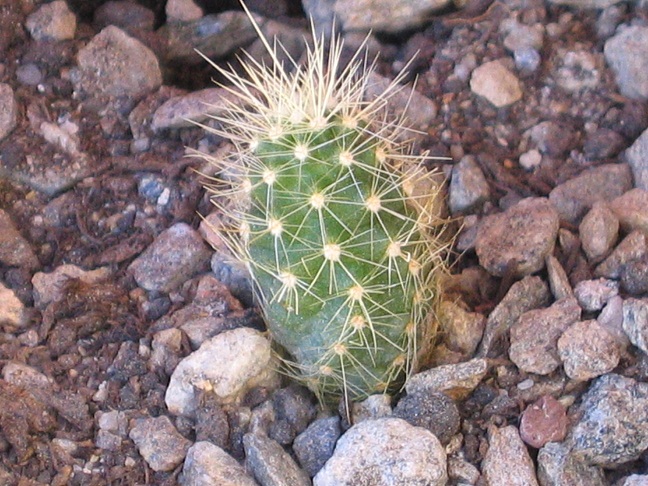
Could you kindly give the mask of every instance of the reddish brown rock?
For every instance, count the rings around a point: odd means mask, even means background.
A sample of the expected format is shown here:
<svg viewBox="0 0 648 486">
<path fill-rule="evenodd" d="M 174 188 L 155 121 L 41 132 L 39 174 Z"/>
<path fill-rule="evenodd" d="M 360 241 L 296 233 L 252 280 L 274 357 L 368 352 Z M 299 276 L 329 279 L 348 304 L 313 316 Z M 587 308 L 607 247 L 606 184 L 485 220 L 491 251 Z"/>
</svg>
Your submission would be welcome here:
<svg viewBox="0 0 648 486">
<path fill-rule="evenodd" d="M 527 407 L 522 416 L 520 424 L 520 434 L 523 441 L 529 445 L 536 448 L 540 448 L 549 442 L 560 442 L 566 437 L 568 421 L 566 414 L 566 409 L 562 404 L 550 395 L 546 395 Z"/>
</svg>

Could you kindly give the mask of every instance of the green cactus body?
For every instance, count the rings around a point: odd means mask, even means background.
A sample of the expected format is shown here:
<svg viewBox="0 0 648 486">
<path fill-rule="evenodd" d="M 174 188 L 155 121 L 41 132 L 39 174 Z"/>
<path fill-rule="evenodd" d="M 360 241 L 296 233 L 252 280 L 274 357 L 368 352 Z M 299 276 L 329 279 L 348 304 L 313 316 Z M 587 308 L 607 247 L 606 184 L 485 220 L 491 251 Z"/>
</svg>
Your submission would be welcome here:
<svg viewBox="0 0 648 486">
<path fill-rule="evenodd" d="M 361 399 L 372 393 L 396 390 L 417 364 L 417 354 L 434 332 L 434 319 L 429 318 L 437 297 L 436 286 L 438 272 L 445 265 L 440 251 L 446 246 L 432 237 L 441 225 L 434 216 L 434 198 L 418 199 L 407 191 L 423 173 L 419 170 L 402 173 L 398 167 L 413 161 L 406 146 L 396 141 L 403 128 L 400 123 L 387 123 L 382 116 L 388 95 L 369 102 L 363 100 L 366 75 L 359 55 L 346 70 L 336 76 L 342 43 L 333 41 L 327 57 L 320 41 L 310 50 L 306 67 L 294 65 L 293 74 L 286 74 L 278 64 L 270 69 L 248 61 L 246 79 L 224 70 L 242 103 L 232 105 L 228 113 L 219 119 L 224 129 L 221 133 L 233 139 L 237 151 L 228 163 L 242 170 L 229 193 L 215 192 L 237 201 L 235 211 L 228 205 L 233 228 L 227 232 L 232 250 L 250 269 L 271 337 L 291 356 L 285 360 L 287 370 L 310 388 L 324 401 Z"/>
</svg>

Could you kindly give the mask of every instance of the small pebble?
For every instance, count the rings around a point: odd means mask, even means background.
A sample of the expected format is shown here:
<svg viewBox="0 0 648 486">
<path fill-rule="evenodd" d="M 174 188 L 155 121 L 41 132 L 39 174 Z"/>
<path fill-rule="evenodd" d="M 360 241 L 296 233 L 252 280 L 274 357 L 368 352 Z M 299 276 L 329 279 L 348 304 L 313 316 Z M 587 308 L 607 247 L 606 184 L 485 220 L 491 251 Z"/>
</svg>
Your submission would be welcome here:
<svg viewBox="0 0 648 486">
<path fill-rule="evenodd" d="M 620 351 L 615 337 L 595 320 L 577 322 L 568 328 L 558 340 L 558 352 L 567 376 L 574 380 L 581 381 L 586 381 L 612 371 L 618 364 L 620 360 Z"/>
<path fill-rule="evenodd" d="M 579 231 L 582 247 L 590 262 L 597 263 L 609 254 L 617 240 L 619 228 L 619 220 L 605 202 L 600 201 L 594 203 L 592 207 L 584 216 L 579 226 Z"/>
<path fill-rule="evenodd" d="M 591 312 L 600 311 L 612 297 L 618 295 L 619 291 L 619 285 L 616 281 L 602 278 L 595 280 L 585 280 L 578 283 L 574 289 L 574 292 L 580 306 L 586 311 Z"/>
<path fill-rule="evenodd" d="M 192 445 L 187 452 L 179 482 L 183 486 L 258 486 L 257 482 L 249 476 L 241 465 L 221 448 L 207 441 L 199 441 Z"/>
<path fill-rule="evenodd" d="M 180 435 L 167 416 L 163 415 L 155 418 L 134 419 L 129 435 L 130 439 L 134 442 L 140 453 L 150 468 L 156 471 L 170 471 L 176 468 L 183 461 L 190 446 L 191 442 Z"/>
<path fill-rule="evenodd" d="M 522 415 L 520 423 L 520 435 L 523 441 L 529 445 L 536 448 L 540 448 L 549 442 L 561 442 L 566 436 L 569 422 L 567 416 L 565 407 L 558 401 L 550 395 L 545 395 L 534 403 L 529 405 L 525 410 Z"/>
<path fill-rule="evenodd" d="M 602 469 L 596 466 L 591 466 L 581 459 L 572 454 L 568 447 L 562 443 L 556 442 L 549 442 L 540 450 L 537 458 L 538 464 L 538 478 L 541 485 L 588 486 L 609 486 Z"/>
<path fill-rule="evenodd" d="M 337 441 L 342 432 L 339 416 L 316 419 L 300 434 L 295 439 L 293 445 L 293 449 L 298 460 L 303 469 L 312 477 L 320 470 L 332 455 Z"/>
<path fill-rule="evenodd" d="M 538 486 L 533 463 L 525 446 L 521 439 L 517 429 L 513 426 L 507 426 L 500 429 L 492 426 L 489 430 L 489 446 L 482 463 L 482 473 L 487 485 L 511 485 Z"/>
<path fill-rule="evenodd" d="M 523 94 L 521 88 L 518 78 L 509 70 L 504 65 L 501 61 L 490 61 L 478 67 L 473 71 L 470 83 L 471 90 L 475 94 L 483 97 L 497 108 L 506 107 L 520 100 Z"/>
</svg>

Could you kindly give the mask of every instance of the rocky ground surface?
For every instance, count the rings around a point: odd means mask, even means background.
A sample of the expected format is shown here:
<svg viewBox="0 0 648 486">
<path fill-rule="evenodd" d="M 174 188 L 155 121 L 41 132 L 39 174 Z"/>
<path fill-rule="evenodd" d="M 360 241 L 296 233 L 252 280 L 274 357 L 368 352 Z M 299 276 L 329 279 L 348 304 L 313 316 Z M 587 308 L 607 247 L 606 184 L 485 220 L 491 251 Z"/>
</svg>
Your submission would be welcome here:
<svg viewBox="0 0 648 486">
<path fill-rule="evenodd" d="M 300 59 L 311 14 L 319 31 L 329 32 L 334 13 L 351 49 L 372 29 L 369 50 L 380 53 L 375 86 L 392 77 L 417 53 L 409 68 L 418 85 L 407 110 L 421 149 L 450 159 L 434 164 L 446 175 L 450 213 L 462 223 L 442 311 L 442 332 L 431 367 L 413 377 L 400 397 L 373 396 L 352 408 L 353 428 L 342 411 L 320 409 L 311 393 L 276 374 L 271 350 L 244 275 L 211 245 L 220 243 L 199 216 L 219 222 L 197 172 L 215 171 L 202 158 L 186 157 L 197 149 L 218 158 L 230 149 L 228 142 L 185 121 L 215 122 L 204 115 L 221 113 L 229 96 L 210 82 L 216 73 L 193 49 L 220 63 L 233 62 L 241 46 L 257 57 L 264 51 L 236 2 L 222 2 L 218 12 L 187 0 L 129 2 L 9 0 L 0 3 L 0 484 L 7 485 L 358 485 L 648 485 L 648 168 L 648 2 L 609 0 L 470 0 L 459 8 L 441 1 L 359 0 L 250 1 L 265 34 L 278 36 L 294 59 Z M 396 99 L 390 108 L 402 112 L 408 100 Z"/>
</svg>

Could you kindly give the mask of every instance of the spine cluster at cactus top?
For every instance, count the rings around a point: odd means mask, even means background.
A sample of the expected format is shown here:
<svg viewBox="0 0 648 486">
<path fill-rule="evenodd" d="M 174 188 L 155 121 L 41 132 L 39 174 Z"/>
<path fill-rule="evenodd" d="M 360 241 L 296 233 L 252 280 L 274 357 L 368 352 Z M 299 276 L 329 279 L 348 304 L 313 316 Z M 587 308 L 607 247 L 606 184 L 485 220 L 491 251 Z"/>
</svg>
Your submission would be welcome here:
<svg viewBox="0 0 648 486">
<path fill-rule="evenodd" d="M 405 129 L 400 120 L 389 121 L 384 107 L 391 93 L 398 89 L 399 78 L 377 99 L 367 101 L 363 98 L 370 71 L 360 53 L 344 69 L 340 65 L 342 42 L 335 37 L 326 50 L 323 39 L 315 40 L 304 65 L 293 64 L 290 74 L 283 69 L 276 52 L 259 33 L 274 61 L 270 68 L 248 59 L 244 62 L 245 76 L 221 69 L 238 101 L 232 104 L 227 114 L 218 118 L 223 130 L 217 132 L 233 140 L 236 150 L 225 164 L 236 167 L 239 175 L 226 189 L 215 183 L 216 202 L 228 198 L 228 204 L 220 203 L 233 227 L 223 230 L 232 252 L 248 266 L 271 337 L 281 347 L 286 370 L 313 390 L 322 401 L 361 399 L 373 393 L 397 390 L 417 365 L 418 351 L 432 339 L 435 329 L 433 310 L 438 297 L 436 281 L 444 266 L 443 243 L 438 236 L 443 225 L 432 205 L 439 199 L 434 195 L 414 196 L 410 190 L 424 173 L 423 169 L 407 170 L 403 167 L 419 167 L 424 157 L 412 157 L 408 145 L 399 142 Z"/>
</svg>

